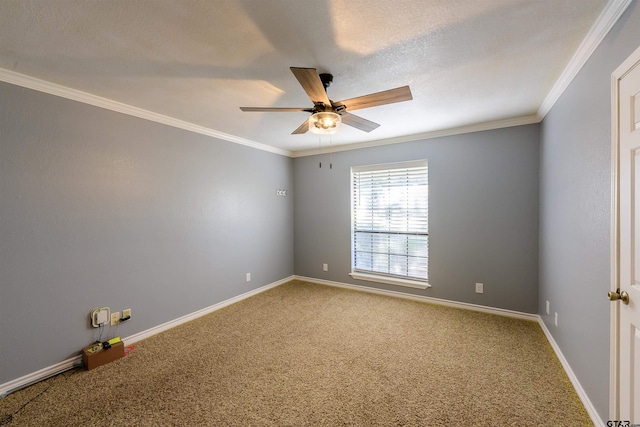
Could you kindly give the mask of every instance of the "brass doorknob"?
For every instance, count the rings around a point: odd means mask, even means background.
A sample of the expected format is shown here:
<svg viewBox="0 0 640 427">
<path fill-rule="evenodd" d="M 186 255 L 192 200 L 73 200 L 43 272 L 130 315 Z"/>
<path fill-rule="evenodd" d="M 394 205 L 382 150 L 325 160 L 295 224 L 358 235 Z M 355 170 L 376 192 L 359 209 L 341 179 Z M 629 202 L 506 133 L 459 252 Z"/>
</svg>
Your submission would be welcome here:
<svg viewBox="0 0 640 427">
<path fill-rule="evenodd" d="M 611 291 L 608 292 L 608 299 L 611 301 L 621 300 L 625 305 L 629 305 L 629 296 L 627 292 L 625 291 L 620 292 L 620 289 L 617 289 L 615 292 Z"/>
</svg>

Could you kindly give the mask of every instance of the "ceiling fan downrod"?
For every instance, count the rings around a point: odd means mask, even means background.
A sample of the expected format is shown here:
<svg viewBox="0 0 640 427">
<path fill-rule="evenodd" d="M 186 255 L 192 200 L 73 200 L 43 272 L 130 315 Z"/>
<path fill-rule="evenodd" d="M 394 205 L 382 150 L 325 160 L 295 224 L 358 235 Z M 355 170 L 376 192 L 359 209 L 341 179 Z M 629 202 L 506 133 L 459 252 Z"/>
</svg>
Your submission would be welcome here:
<svg viewBox="0 0 640 427">
<path fill-rule="evenodd" d="M 328 87 L 330 87 L 333 81 L 333 75 L 328 73 L 320 73 L 319 76 L 324 88 L 326 93 Z"/>
</svg>

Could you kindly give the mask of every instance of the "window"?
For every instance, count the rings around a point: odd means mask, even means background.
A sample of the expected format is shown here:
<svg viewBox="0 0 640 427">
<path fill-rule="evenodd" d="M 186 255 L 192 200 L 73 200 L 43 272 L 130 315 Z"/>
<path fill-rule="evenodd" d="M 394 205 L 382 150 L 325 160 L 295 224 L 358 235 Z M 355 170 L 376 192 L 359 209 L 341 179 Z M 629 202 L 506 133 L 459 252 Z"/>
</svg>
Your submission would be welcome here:
<svg viewBox="0 0 640 427">
<path fill-rule="evenodd" d="M 352 196 L 352 277 L 359 279 L 428 289 L 428 172 L 426 159 L 419 161 L 356 167 L 351 168 Z"/>
</svg>

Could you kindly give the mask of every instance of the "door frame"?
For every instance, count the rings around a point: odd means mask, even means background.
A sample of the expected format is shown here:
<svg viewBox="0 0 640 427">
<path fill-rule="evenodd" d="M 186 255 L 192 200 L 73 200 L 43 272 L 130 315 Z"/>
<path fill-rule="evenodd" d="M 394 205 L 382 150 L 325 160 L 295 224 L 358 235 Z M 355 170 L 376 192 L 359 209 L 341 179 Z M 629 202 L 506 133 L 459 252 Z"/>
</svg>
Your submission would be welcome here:
<svg viewBox="0 0 640 427">
<path fill-rule="evenodd" d="M 619 82 L 640 60 L 640 46 L 612 73 L 611 78 L 611 182 L 611 236 L 610 291 L 616 291 L 619 287 L 619 110 L 618 106 L 619 100 Z M 619 419 L 619 408 L 620 404 L 619 385 L 620 376 L 619 367 L 620 326 L 619 322 L 620 310 L 620 304 L 614 303 L 610 305 L 610 388 L 609 419 L 614 420 Z"/>
</svg>

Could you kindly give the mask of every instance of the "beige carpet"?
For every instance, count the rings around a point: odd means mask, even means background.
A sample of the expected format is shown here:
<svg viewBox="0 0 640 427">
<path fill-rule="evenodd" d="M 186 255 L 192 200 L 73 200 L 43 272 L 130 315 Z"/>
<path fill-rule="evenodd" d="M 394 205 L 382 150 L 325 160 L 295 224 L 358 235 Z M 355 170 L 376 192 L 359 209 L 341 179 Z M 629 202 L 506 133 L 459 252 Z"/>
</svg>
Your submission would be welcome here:
<svg viewBox="0 0 640 427">
<path fill-rule="evenodd" d="M 538 323 L 300 282 L 291 282 L 140 342 L 128 356 L 91 371 L 73 370 L 14 393 L 0 401 L 0 425 L 87 426 L 93 425 L 136 426 L 336 426 L 340 425 L 379 426 L 593 426 Z"/>
</svg>

